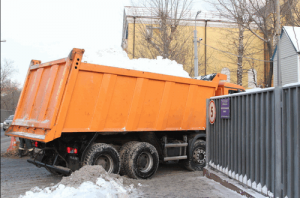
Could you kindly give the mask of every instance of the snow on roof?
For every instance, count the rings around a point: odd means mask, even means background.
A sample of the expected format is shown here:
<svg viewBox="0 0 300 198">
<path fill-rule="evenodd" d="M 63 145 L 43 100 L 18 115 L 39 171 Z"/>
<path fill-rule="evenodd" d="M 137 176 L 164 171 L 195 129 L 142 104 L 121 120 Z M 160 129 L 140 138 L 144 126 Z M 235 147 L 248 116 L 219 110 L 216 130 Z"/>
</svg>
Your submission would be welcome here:
<svg viewBox="0 0 300 198">
<path fill-rule="evenodd" d="M 299 53 L 300 53 L 300 27 L 292 26 L 283 26 L 280 37 L 281 38 L 283 34 L 283 32 L 285 32 L 292 43 L 294 47 L 296 52 Z M 274 60 L 276 52 L 277 52 L 277 45 L 276 45 L 273 55 L 271 59 L 272 60 Z"/>
<path fill-rule="evenodd" d="M 288 36 L 295 48 L 297 53 L 300 53 L 300 27 L 286 26 L 284 26 L 283 29 Z"/>
<path fill-rule="evenodd" d="M 153 8 L 142 7 L 126 6 L 124 8 L 126 16 L 130 16 L 147 17 L 151 17 L 155 18 L 156 16 L 157 9 Z M 233 22 L 232 20 L 224 18 L 218 11 L 203 11 L 198 15 L 197 19 L 199 20 L 222 21 Z M 195 17 L 198 10 L 191 10 L 185 14 L 182 18 L 182 19 L 189 20 L 195 20 L 194 17 Z"/>
</svg>

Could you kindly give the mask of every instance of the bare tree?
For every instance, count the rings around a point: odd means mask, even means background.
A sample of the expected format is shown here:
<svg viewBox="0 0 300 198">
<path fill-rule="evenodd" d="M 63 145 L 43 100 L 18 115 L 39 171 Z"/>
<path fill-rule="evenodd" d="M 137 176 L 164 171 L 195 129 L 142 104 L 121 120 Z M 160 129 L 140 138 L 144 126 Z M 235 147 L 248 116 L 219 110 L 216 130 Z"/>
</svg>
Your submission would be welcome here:
<svg viewBox="0 0 300 198">
<path fill-rule="evenodd" d="M 283 24 L 285 25 L 294 26 L 300 26 L 300 1 L 298 0 L 285 0 L 281 7 L 281 15 L 283 20 Z"/>
<path fill-rule="evenodd" d="M 192 31 L 192 27 L 188 27 L 185 19 L 189 18 L 192 0 L 145 0 L 137 3 L 131 3 L 137 7 L 133 7 L 135 16 L 141 16 L 140 12 L 141 10 L 137 6 L 143 7 L 146 17 L 140 17 L 136 18 L 137 24 L 138 22 L 137 29 L 138 34 L 141 38 L 137 44 L 138 46 L 136 52 L 135 57 L 149 57 L 153 58 L 160 56 L 173 60 L 175 60 L 179 63 L 186 64 L 188 60 L 188 54 L 191 54 Z"/>
<path fill-rule="evenodd" d="M 12 76 L 16 71 L 13 64 L 13 61 L 5 59 L 4 58 L 3 65 L 1 62 L 1 75 L 0 79 L 1 85 L 1 94 L 5 94 L 5 93 L 9 88 L 11 85 L 11 78 Z"/>
<path fill-rule="evenodd" d="M 244 77 L 248 74 L 248 70 L 252 68 L 256 70 L 260 70 L 260 65 L 262 65 L 264 61 L 258 61 L 257 56 L 263 53 L 263 49 L 261 43 L 263 43 L 247 30 L 244 30 L 242 48 L 243 46 L 242 65 L 242 70 L 238 71 L 235 67 L 231 67 L 230 65 L 237 65 L 238 60 L 241 54 L 238 55 L 238 51 L 241 45 L 239 37 L 241 31 L 234 26 L 232 28 L 221 29 L 223 37 L 218 43 L 219 47 L 220 45 L 222 49 L 225 49 L 220 56 L 216 57 L 220 64 L 229 69 L 231 74 L 234 75 L 239 76 L 238 73 Z M 240 80 L 241 86 L 247 87 L 247 86 L 241 78 L 237 79 L 231 78 L 231 83 L 236 83 Z M 223 41 L 226 40 L 226 42 Z M 219 49 L 214 49 L 217 50 Z"/>
<path fill-rule="evenodd" d="M 238 37 L 233 39 L 233 40 L 237 40 L 237 42 L 233 42 L 234 44 L 234 51 L 236 48 L 237 55 L 238 55 L 236 59 L 237 69 L 236 74 L 237 72 L 237 84 L 242 85 L 243 79 L 243 58 L 245 51 L 245 46 L 244 35 L 246 28 L 244 28 L 250 25 L 248 24 L 252 22 L 251 21 L 246 11 L 246 8 L 247 4 L 245 0 L 218 0 L 214 1 L 207 1 L 212 4 L 215 9 L 219 12 L 220 16 L 221 16 L 227 19 L 236 24 L 236 28 L 238 29 L 237 36 Z M 227 49 L 231 49 L 233 48 L 229 48 Z M 233 34 L 236 35 L 236 33 Z"/>
<path fill-rule="evenodd" d="M 275 12 L 275 1 L 273 0 L 215 0 L 218 2 L 214 2 L 215 7 L 219 8 L 218 11 L 225 17 L 233 20 L 239 27 L 241 36 L 245 29 L 249 31 L 258 38 L 265 43 L 265 68 L 265 72 L 266 78 L 264 81 L 264 85 L 267 87 L 271 86 L 272 82 L 273 68 L 273 64 L 270 60 L 273 54 L 276 43 L 275 30 L 276 19 Z M 300 20 L 300 5 L 299 0 L 285 0 L 281 5 L 281 25 L 288 25 L 299 26 Z M 242 44 L 239 50 L 239 57 L 242 53 Z M 241 61 L 240 59 L 238 63 Z"/>
<path fill-rule="evenodd" d="M 2 64 L 1 62 L 1 80 L 0 78 L 1 84 L 1 109 L 14 110 L 15 110 L 21 90 L 18 83 L 13 80 L 12 77 L 16 72 L 16 70 L 13 64 L 13 61 L 5 59 Z"/>
<path fill-rule="evenodd" d="M 266 64 L 264 65 L 270 69 L 264 71 L 266 72 L 265 87 L 270 87 L 272 83 L 273 67 L 273 62 L 268 62 L 272 56 L 274 51 L 274 47 L 276 43 L 275 30 L 276 19 L 275 12 L 275 5 L 274 0 L 247 0 L 248 4 L 245 8 L 251 22 L 256 25 L 249 24 L 245 27 L 258 38 L 263 41 L 266 45 L 266 50 L 267 54 L 265 56 Z"/>
</svg>

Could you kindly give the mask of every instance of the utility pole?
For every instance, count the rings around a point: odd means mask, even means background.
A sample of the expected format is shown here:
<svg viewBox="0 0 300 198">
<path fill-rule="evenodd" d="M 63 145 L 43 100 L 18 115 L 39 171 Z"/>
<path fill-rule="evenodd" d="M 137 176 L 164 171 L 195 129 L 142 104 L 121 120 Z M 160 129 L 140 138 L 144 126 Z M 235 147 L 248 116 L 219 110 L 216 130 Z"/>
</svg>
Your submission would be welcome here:
<svg viewBox="0 0 300 198">
<path fill-rule="evenodd" d="M 280 52 L 280 36 L 281 32 L 280 17 L 280 7 L 279 0 L 275 0 L 276 16 L 276 29 L 277 45 L 277 86 L 281 86 L 282 85 L 281 76 L 281 69 Z"/>
<path fill-rule="evenodd" d="M 134 30 L 133 35 L 133 60 L 135 57 L 135 30 L 136 20 L 136 16 L 132 17 L 134 18 L 134 28 L 133 32 Z"/>
<path fill-rule="evenodd" d="M 204 48 L 204 58 L 205 64 L 204 62 L 205 68 L 205 75 L 207 75 L 207 24 L 208 20 L 205 20 L 205 34 L 204 43 L 205 41 L 204 45 L 205 43 Z"/>
<path fill-rule="evenodd" d="M 275 161 L 278 162 L 275 166 L 275 176 L 274 197 L 283 197 L 282 194 L 282 184 L 281 180 L 282 176 L 282 170 L 281 172 L 282 166 L 282 154 L 281 149 L 282 149 L 280 145 L 282 145 L 281 138 L 282 140 L 282 119 L 281 114 L 282 116 L 282 111 L 281 104 L 282 106 L 281 93 L 281 88 L 282 84 L 281 82 L 280 51 L 280 33 L 281 29 L 280 24 L 280 7 L 279 0 L 275 0 L 276 16 L 276 24 L 277 47 L 277 85 L 274 90 L 275 99 L 274 104 L 275 102 L 275 118 L 276 122 L 274 126 L 275 128 L 275 138 L 276 142 L 275 143 L 277 146 L 275 150 Z"/>
<path fill-rule="evenodd" d="M 198 11 L 195 18 L 195 23 L 194 38 L 194 76 L 195 78 L 198 77 L 198 57 L 197 42 L 197 36 L 196 23 L 196 19 L 199 13 L 200 15 L 201 11 Z"/>
</svg>

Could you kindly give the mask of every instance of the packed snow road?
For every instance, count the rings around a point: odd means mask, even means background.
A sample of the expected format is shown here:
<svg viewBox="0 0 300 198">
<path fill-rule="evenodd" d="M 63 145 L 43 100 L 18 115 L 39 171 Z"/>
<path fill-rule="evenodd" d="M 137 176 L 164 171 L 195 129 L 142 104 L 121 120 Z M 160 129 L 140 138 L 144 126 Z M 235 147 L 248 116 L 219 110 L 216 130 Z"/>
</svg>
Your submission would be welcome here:
<svg viewBox="0 0 300 198">
<path fill-rule="evenodd" d="M 36 186 L 43 188 L 48 186 L 52 183 L 54 184 L 60 181 L 61 178 L 49 174 L 47 170 L 43 168 L 37 168 L 31 164 L 27 162 L 28 157 L 20 158 L 22 159 L 16 158 L 11 158 L 1 157 L 1 197 L 17 197 L 21 194 L 23 194 L 27 191 Z"/>
<path fill-rule="evenodd" d="M 132 182 L 138 193 L 133 195 L 133 197 L 210 197 L 242 197 L 242 196 L 224 187 L 217 183 L 202 176 L 202 172 L 191 172 L 182 168 L 177 164 L 170 164 L 166 165 L 161 165 L 153 178 L 149 180 L 135 180 L 129 179 L 125 182 L 128 184 Z M 27 162 L 28 157 L 19 158 L 17 157 L 1 157 L 1 197 L 6 198 L 16 198 L 30 190 L 35 187 L 42 189 L 56 184 L 61 181 L 61 177 L 52 175 L 44 168 L 38 168 Z M 5 152 L 10 142 L 10 137 L 4 136 L 3 130 L 1 133 L 1 152 Z"/>
<path fill-rule="evenodd" d="M 175 164 L 173 165 L 161 165 L 156 175 L 151 180 L 143 180 L 133 181 L 134 185 L 138 192 L 138 197 L 241 197 L 240 195 L 202 176 L 202 172 L 189 172 Z M 44 168 L 37 168 L 31 164 L 27 163 L 25 158 L 18 159 L 6 158 L 1 158 L 1 197 L 12 197 L 16 198 L 20 195 L 24 195 L 26 191 L 28 191 L 36 186 L 42 189 L 48 186 L 52 186 L 60 181 L 62 177 L 53 176 L 47 172 Z M 141 183 L 141 186 L 136 184 Z"/>
</svg>

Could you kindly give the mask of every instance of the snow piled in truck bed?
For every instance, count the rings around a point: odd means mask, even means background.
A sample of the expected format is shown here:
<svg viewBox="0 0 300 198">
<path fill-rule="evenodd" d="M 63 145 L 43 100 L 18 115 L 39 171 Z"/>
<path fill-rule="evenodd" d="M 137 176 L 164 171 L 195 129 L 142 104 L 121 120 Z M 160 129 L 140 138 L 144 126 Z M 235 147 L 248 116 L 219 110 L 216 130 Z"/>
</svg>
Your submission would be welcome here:
<svg viewBox="0 0 300 198">
<path fill-rule="evenodd" d="M 129 59 L 126 52 L 119 47 L 114 47 L 116 48 L 102 49 L 97 51 L 97 52 L 86 50 L 83 56 L 83 62 L 91 63 L 96 64 L 121 68 L 136 70 L 155 73 L 176 76 L 190 78 L 189 74 L 183 69 L 183 64 L 178 64 L 175 60 L 163 59 L 160 55 L 155 59 L 142 58 L 136 59 Z"/>
<path fill-rule="evenodd" d="M 133 180 L 122 177 L 118 175 L 109 174 L 100 166 L 84 166 L 79 170 L 74 172 L 71 176 L 63 178 L 61 182 L 56 185 L 42 189 L 35 187 L 25 193 L 25 195 L 20 195 L 20 198 L 51 198 L 55 197 L 64 198 L 68 198 L 70 197 L 75 198 L 90 197 L 88 198 L 107 197 L 113 198 L 116 197 L 121 197 L 123 198 L 134 197 L 136 190 L 134 187 Z"/>
</svg>

